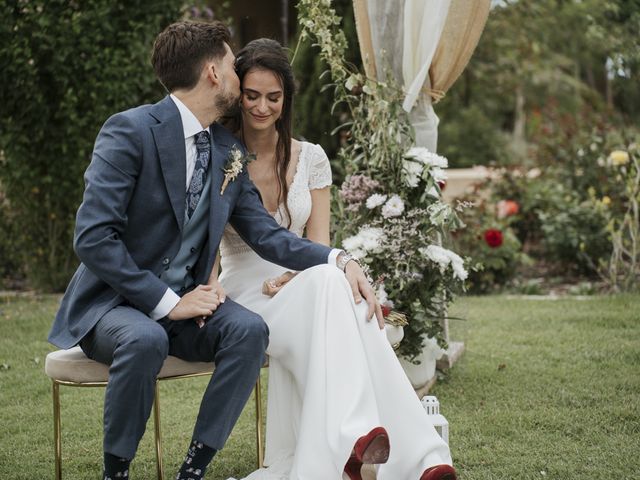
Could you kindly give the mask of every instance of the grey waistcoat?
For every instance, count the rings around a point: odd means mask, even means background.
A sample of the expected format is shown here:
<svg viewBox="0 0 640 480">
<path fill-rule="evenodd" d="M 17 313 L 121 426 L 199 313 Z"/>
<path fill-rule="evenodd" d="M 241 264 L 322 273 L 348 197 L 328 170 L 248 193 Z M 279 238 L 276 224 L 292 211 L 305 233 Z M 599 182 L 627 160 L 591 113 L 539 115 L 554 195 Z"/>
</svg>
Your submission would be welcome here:
<svg viewBox="0 0 640 480">
<path fill-rule="evenodd" d="M 185 217 L 182 233 L 181 245 L 177 254 L 171 262 L 166 267 L 160 278 L 165 281 L 170 288 L 175 292 L 181 294 L 187 289 L 194 285 L 193 268 L 199 257 L 208 231 L 209 213 L 210 203 L 211 177 L 210 172 L 207 176 L 203 191 L 197 206 L 191 218 Z"/>
</svg>

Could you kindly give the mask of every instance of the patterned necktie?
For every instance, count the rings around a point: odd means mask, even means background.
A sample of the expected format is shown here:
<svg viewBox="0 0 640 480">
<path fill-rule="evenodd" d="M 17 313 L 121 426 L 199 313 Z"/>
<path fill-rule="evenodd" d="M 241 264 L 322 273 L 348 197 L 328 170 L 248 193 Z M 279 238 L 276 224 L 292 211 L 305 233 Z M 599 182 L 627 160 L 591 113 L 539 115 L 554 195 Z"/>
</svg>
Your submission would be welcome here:
<svg viewBox="0 0 640 480">
<path fill-rule="evenodd" d="M 208 131 L 202 131 L 195 135 L 195 142 L 197 150 L 197 155 L 194 170 L 186 196 L 186 209 L 187 219 L 191 217 L 197 206 L 200 199 L 205 182 L 211 153 L 210 142 L 210 136 Z"/>
</svg>

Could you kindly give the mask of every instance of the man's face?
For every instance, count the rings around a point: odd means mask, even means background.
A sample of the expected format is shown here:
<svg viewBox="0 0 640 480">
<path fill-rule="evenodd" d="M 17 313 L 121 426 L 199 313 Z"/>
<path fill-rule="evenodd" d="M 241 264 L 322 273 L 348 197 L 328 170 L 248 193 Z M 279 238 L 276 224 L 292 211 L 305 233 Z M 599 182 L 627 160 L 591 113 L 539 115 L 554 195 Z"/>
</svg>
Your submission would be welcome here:
<svg viewBox="0 0 640 480">
<path fill-rule="evenodd" d="M 217 72 L 220 79 L 221 90 L 216 99 L 216 106 L 219 111 L 225 113 L 237 105 L 240 94 L 240 82 L 234 68 L 235 57 L 229 46 L 225 42 L 226 55 L 216 63 Z"/>
</svg>

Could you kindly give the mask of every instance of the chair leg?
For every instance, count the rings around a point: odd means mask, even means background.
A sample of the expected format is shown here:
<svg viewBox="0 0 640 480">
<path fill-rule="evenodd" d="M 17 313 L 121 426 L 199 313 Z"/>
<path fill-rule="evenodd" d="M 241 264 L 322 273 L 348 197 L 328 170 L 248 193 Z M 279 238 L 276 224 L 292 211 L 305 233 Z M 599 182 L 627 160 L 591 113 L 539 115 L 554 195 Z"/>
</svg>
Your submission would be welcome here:
<svg viewBox="0 0 640 480">
<path fill-rule="evenodd" d="M 257 467 L 260 468 L 263 466 L 264 458 L 263 444 L 262 440 L 263 436 L 262 432 L 263 418 L 262 404 L 261 391 L 261 379 L 259 374 L 256 383 L 255 390 L 256 414 L 256 435 L 257 457 Z"/>
<path fill-rule="evenodd" d="M 53 408 L 54 426 L 54 445 L 55 467 L 55 480 L 61 480 L 62 477 L 61 472 L 61 430 L 60 407 L 59 385 L 54 379 L 52 382 Z"/>
<path fill-rule="evenodd" d="M 160 418 L 160 408 L 159 381 L 156 379 L 155 390 L 155 395 L 153 408 L 154 414 L 155 437 L 155 441 L 157 464 L 157 476 L 158 480 L 164 480 L 162 458 L 162 438 Z"/>
</svg>

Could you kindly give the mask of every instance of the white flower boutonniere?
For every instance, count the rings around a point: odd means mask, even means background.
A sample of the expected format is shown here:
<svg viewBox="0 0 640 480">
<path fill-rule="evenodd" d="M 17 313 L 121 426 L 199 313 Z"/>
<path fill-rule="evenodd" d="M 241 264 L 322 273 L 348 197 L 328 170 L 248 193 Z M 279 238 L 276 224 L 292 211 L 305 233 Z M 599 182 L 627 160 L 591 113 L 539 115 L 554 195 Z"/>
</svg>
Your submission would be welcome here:
<svg viewBox="0 0 640 480">
<path fill-rule="evenodd" d="M 230 151 L 226 165 L 223 169 L 225 176 L 220 191 L 220 195 L 222 195 L 230 182 L 235 180 L 242 171 L 245 166 L 256 158 L 254 154 L 243 155 L 237 145 L 234 145 Z"/>
</svg>

